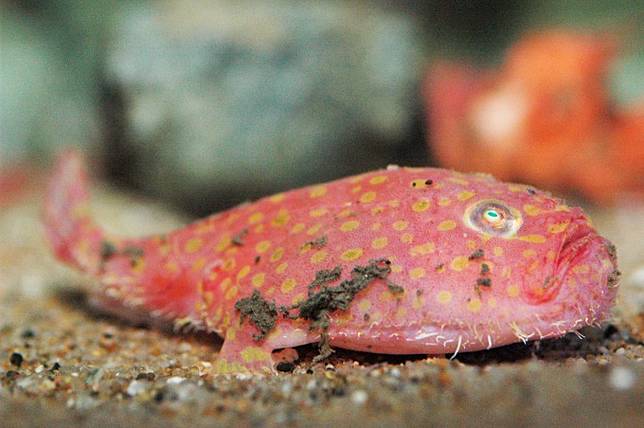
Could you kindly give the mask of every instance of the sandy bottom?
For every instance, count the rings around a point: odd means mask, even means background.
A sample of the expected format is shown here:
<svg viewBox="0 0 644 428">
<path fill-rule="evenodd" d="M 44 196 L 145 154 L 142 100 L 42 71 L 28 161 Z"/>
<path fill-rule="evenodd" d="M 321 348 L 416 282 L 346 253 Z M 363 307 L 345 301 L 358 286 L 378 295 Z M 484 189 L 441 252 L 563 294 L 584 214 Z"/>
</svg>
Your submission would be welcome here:
<svg viewBox="0 0 644 428">
<path fill-rule="evenodd" d="M 222 342 L 215 335 L 181 335 L 126 323 L 94 312 L 87 304 L 83 286 L 88 283 L 53 261 L 41 239 L 37 196 L 0 209 L 0 426 L 137 426 L 141 425 L 198 427 L 219 424 L 242 426 L 284 425 L 335 426 L 473 425 L 520 426 L 644 426 L 644 237 L 644 206 L 629 204 L 610 210 L 592 212 L 596 226 L 617 245 L 623 277 L 614 319 L 600 328 L 584 329 L 584 339 L 571 334 L 561 339 L 513 345 L 485 352 L 461 354 L 455 361 L 421 356 L 398 357 L 343 351 L 338 351 L 327 362 L 313 365 L 314 346 L 298 348 L 301 359 L 292 372 L 271 376 L 213 376 L 211 364 Z M 110 229 L 137 234 L 168 230 L 182 221 L 159 207 L 103 191 L 97 199 L 97 217 L 108 220 Z"/>
</svg>

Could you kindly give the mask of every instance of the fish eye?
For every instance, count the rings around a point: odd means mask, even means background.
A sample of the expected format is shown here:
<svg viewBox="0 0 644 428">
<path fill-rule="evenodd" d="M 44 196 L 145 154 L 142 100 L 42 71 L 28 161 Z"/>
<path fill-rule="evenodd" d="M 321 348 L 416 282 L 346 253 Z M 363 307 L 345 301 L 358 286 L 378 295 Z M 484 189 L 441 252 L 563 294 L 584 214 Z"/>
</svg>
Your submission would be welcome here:
<svg viewBox="0 0 644 428">
<path fill-rule="evenodd" d="M 464 221 L 467 226 L 479 232 L 501 237 L 506 238 L 513 236 L 521 226 L 522 222 L 521 215 L 517 210 L 510 207 L 501 201 L 493 200 L 482 200 L 468 207 L 465 213 Z"/>
</svg>

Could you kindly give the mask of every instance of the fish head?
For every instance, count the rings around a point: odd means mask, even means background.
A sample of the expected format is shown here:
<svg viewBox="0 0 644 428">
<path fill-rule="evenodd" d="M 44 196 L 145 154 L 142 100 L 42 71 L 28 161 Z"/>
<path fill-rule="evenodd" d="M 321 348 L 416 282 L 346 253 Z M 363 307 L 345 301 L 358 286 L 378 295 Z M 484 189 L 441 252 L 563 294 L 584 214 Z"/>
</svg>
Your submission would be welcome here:
<svg viewBox="0 0 644 428">
<path fill-rule="evenodd" d="M 567 206 L 562 200 L 528 186 L 501 182 L 482 174 L 443 173 L 436 171 L 432 185 L 423 190 L 428 208 L 421 213 L 411 212 L 408 217 L 416 219 L 407 229 L 415 240 L 408 251 L 400 251 L 395 263 L 403 267 L 400 274 L 392 275 L 392 279 L 406 286 L 409 302 L 415 308 L 407 316 L 405 334 L 410 344 L 435 344 L 436 337 L 443 338 L 445 352 L 477 350 L 510 343 L 559 336 L 587 325 L 593 325 L 606 318 L 615 299 L 618 275 L 614 246 L 597 232 L 581 208 Z M 408 202 L 402 205 L 413 206 L 418 197 L 418 188 L 407 192 Z"/>
</svg>

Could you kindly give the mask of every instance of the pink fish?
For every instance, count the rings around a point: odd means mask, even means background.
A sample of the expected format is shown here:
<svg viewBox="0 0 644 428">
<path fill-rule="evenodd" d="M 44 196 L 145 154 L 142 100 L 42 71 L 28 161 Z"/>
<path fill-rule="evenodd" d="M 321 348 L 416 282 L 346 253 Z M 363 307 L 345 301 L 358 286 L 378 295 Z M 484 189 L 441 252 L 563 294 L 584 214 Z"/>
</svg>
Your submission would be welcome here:
<svg viewBox="0 0 644 428">
<path fill-rule="evenodd" d="M 58 258 L 98 279 L 95 297 L 100 306 L 111 311 L 141 313 L 218 333 L 225 339 L 215 365 L 219 372 L 273 371 L 271 351 L 320 341 L 322 358 L 332 352 L 330 346 L 388 354 L 441 354 L 488 349 L 514 342 L 557 337 L 606 318 L 615 299 L 618 275 L 614 247 L 597 233 L 582 210 L 527 186 L 500 182 L 488 175 L 460 173 L 441 169 L 393 167 L 327 183 L 281 193 L 224 211 L 168 234 L 132 239 L 109 236 L 90 219 L 85 173 L 80 157 L 72 151 L 62 155 L 48 189 L 45 207 L 46 234 Z"/>
</svg>

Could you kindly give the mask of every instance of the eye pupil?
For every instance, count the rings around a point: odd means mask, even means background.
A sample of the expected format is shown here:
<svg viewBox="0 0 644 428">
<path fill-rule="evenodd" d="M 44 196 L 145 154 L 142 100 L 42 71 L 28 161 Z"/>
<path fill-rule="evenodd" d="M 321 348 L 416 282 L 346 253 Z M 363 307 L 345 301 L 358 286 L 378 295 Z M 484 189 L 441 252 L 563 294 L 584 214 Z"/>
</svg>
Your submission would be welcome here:
<svg viewBox="0 0 644 428">
<path fill-rule="evenodd" d="M 500 217 L 499 213 L 494 210 L 489 210 L 486 212 L 486 216 L 492 218 L 492 219 L 496 219 Z"/>
</svg>

